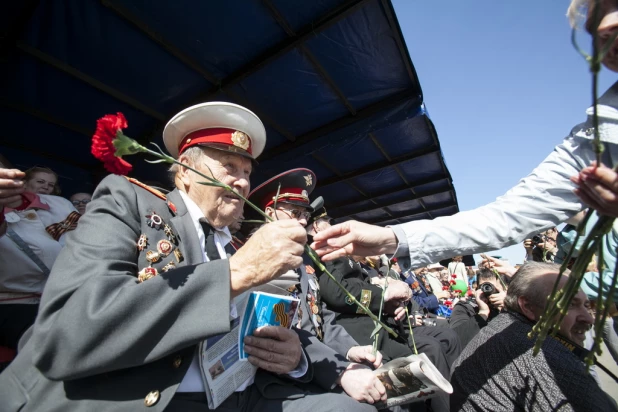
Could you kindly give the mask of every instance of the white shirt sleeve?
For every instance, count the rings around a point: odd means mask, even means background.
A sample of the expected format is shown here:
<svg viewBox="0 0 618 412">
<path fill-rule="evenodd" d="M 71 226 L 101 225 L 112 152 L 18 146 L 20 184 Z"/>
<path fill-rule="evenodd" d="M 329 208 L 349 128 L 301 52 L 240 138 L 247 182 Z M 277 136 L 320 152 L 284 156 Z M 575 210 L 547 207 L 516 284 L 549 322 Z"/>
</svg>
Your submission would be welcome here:
<svg viewBox="0 0 618 412">
<path fill-rule="evenodd" d="M 489 204 L 473 210 L 458 213 L 452 216 L 438 218 L 431 221 L 427 220 L 415 221 L 392 227 L 401 242 L 400 233 L 404 231 L 413 268 L 456 255 L 466 255 L 499 249 L 522 241 L 530 235 L 552 227 L 568 219 L 583 208 L 581 201 L 573 192 L 574 186 L 568 178 L 577 174 L 595 158 L 591 140 L 571 135 L 560 145 L 535 169 L 504 195 Z M 614 165 L 618 156 L 618 145 L 611 143 L 605 143 L 604 163 Z"/>
</svg>

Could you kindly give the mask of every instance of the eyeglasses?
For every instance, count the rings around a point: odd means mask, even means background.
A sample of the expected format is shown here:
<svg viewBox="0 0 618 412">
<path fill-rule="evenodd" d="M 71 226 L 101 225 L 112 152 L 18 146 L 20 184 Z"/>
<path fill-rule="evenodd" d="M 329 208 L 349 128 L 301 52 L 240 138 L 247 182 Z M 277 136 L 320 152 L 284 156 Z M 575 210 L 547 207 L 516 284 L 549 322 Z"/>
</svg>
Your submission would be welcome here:
<svg viewBox="0 0 618 412">
<path fill-rule="evenodd" d="M 296 209 L 289 209 L 279 208 L 277 209 L 285 213 L 289 216 L 295 219 L 303 219 L 307 220 L 311 217 L 311 213 L 309 211 Z"/>
<path fill-rule="evenodd" d="M 91 200 L 87 199 L 83 199 L 85 200 L 73 200 L 71 203 L 75 206 L 79 206 L 77 205 L 83 204 L 85 205 L 91 202 Z"/>
</svg>

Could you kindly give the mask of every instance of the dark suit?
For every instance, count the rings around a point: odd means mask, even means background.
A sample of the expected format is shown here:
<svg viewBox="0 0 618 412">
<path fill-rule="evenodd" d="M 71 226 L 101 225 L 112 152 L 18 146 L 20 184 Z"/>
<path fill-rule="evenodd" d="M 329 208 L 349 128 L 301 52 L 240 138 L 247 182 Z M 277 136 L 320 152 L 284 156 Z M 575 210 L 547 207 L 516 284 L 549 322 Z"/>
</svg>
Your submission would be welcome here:
<svg viewBox="0 0 618 412">
<path fill-rule="evenodd" d="M 316 334 L 315 328 L 310 318 L 311 309 L 307 301 L 306 294 L 309 289 L 308 275 L 302 267 L 296 271 L 291 271 L 280 278 L 276 279 L 261 287 L 259 289 L 271 293 L 288 295 L 287 291 L 288 287 L 300 282 L 301 292 L 298 296 L 301 303 L 300 310 L 302 314 L 301 319 L 301 330 L 298 331 L 302 344 L 314 367 L 313 383 L 325 390 L 331 390 L 335 385 L 337 379 L 350 363 L 346 358 L 349 348 L 359 345 L 342 326 L 336 324 L 335 314 L 323 304 L 320 313 L 323 320 L 323 341 L 319 340 Z"/>
<path fill-rule="evenodd" d="M 325 274 L 320 274 L 319 279 L 323 300 L 330 309 L 339 313 L 336 319 L 337 323 L 343 326 L 354 339 L 362 345 L 372 344 L 371 333 L 375 327 L 372 319 L 358 310 L 357 306 L 348 299 L 343 291 Z M 414 327 L 414 339 L 418 351 L 426 354 L 445 378 L 450 377 L 450 366 L 458 356 L 461 351 L 461 346 L 457 336 L 451 329 L 439 327 Z M 376 316 L 379 312 L 382 289 L 369 281 L 369 273 L 351 259 L 344 257 L 327 263 L 326 267 L 330 272 L 359 302 L 364 303 Z M 390 319 L 383 315 L 383 320 L 401 334 L 399 338 L 394 338 L 383 329 L 379 333 L 378 348 L 386 361 L 410 355 L 414 352 L 408 342 L 409 338 L 406 328 L 401 328 Z M 448 410 L 448 396 L 444 395 L 436 398 L 432 403 L 435 410 Z"/>
<path fill-rule="evenodd" d="M 109 175 L 97 188 L 87 214 L 83 216 L 77 229 L 68 237 L 68 245 L 60 254 L 52 270 L 41 301 L 40 312 L 34 327 L 21 342 L 21 350 L 15 361 L 0 375 L 0 395 L 3 411 L 86 411 L 90 410 L 129 411 L 145 409 L 145 396 L 157 400 L 148 410 L 161 411 L 170 403 L 191 362 L 199 342 L 210 336 L 229 332 L 230 277 L 229 262 L 223 259 L 203 264 L 202 251 L 193 222 L 178 192 L 174 191 L 167 196 L 173 205 L 121 177 Z M 163 230 L 148 226 L 146 216 L 155 212 L 170 224 L 178 239 L 178 247 L 184 258 L 176 268 L 140 283 L 136 280 L 138 272 L 147 266 L 146 251 L 156 249 L 157 242 L 166 238 Z M 279 379 L 264 373 L 256 376 L 255 386 L 268 387 L 268 379 Z M 148 236 L 148 246 L 140 252 L 136 244 L 141 234 Z M 171 254 L 153 265 L 161 272 L 164 265 L 176 258 Z M 304 391 L 297 389 L 284 394 L 290 398 L 304 396 Z M 311 368 L 302 380 L 310 380 L 313 374 Z"/>
</svg>

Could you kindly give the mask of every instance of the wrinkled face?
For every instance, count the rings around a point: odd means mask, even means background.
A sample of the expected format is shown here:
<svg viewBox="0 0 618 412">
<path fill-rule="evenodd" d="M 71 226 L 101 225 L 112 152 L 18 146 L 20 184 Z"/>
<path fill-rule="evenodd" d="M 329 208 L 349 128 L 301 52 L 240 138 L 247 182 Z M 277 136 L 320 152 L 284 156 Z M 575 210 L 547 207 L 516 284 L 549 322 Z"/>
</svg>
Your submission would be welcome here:
<svg viewBox="0 0 618 412">
<path fill-rule="evenodd" d="M 28 191 L 39 194 L 51 194 L 53 191 L 57 182 L 56 176 L 54 174 L 43 172 L 35 172 L 29 180 L 25 182 L 25 190 Z"/>
<path fill-rule="evenodd" d="M 586 30 L 592 34 L 595 24 L 596 15 L 600 21 L 597 30 L 599 41 L 599 50 L 603 50 L 607 45 L 609 48 L 608 52 L 603 60 L 603 64 L 609 69 L 618 73 L 618 39 L 611 40 L 618 31 L 618 1 L 614 0 L 590 0 L 588 10 L 588 14 L 586 24 Z M 595 3 L 599 5 L 598 13 L 594 7 Z"/>
<path fill-rule="evenodd" d="M 563 321 L 560 326 L 559 333 L 568 339 L 580 345 L 583 345 L 585 338 L 585 334 L 591 327 L 594 322 L 594 320 L 590 312 L 590 303 L 584 292 L 580 289 L 578 293 L 571 302 L 567 313 Z"/>
<path fill-rule="evenodd" d="M 267 207 L 265 211 L 266 214 L 275 220 L 282 220 L 293 219 L 298 221 L 303 227 L 307 227 L 307 222 L 311 215 L 308 209 L 300 206 L 282 203 L 278 203 L 276 211 L 273 207 Z"/>
<path fill-rule="evenodd" d="M 182 169 L 180 178 L 188 195 L 200 208 L 211 225 L 218 228 L 231 225 L 243 213 L 244 201 L 234 194 L 222 188 L 199 184 L 205 182 L 204 178 L 187 169 Z M 252 170 L 252 165 L 249 159 L 239 155 L 209 148 L 202 148 L 203 154 L 193 167 L 207 176 L 211 176 L 228 185 L 246 198 L 250 190 L 249 178 Z M 181 155 L 179 161 L 190 163 L 189 159 Z"/>
<path fill-rule="evenodd" d="M 72 195 L 70 199 L 71 202 L 78 211 L 79 213 L 83 215 L 84 214 L 86 210 L 86 206 L 91 200 L 91 195 L 87 193 L 77 193 L 73 195 Z"/>
<path fill-rule="evenodd" d="M 580 289 L 571 302 L 568 311 L 563 320 L 559 328 L 559 334 L 568 339 L 582 346 L 585 339 L 585 333 L 590 329 L 594 322 L 594 319 L 590 313 L 590 303 L 584 292 Z M 551 292 L 555 279 L 555 273 L 545 273 L 539 281 L 539 287 L 543 287 L 547 292 L 547 296 Z M 543 311 L 545 301 L 542 305 L 538 305 L 535 310 L 535 320 L 538 320 Z M 560 283 L 560 287 L 564 287 L 568 277 L 563 276 Z"/>
</svg>

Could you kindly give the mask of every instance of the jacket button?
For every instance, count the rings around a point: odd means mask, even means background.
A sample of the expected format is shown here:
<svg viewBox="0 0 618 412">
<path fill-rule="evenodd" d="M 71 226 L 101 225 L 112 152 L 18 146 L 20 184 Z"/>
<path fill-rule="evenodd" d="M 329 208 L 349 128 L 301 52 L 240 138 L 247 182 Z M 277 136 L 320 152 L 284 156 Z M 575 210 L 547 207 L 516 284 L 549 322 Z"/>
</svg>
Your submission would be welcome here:
<svg viewBox="0 0 618 412">
<path fill-rule="evenodd" d="M 179 368 L 181 366 L 182 362 L 182 358 L 179 356 L 178 356 L 174 358 L 173 363 L 173 367 L 175 368 Z"/>
<path fill-rule="evenodd" d="M 147 394 L 144 400 L 144 402 L 145 406 L 150 407 L 156 404 L 160 398 L 160 393 L 158 390 L 154 390 Z"/>
</svg>

